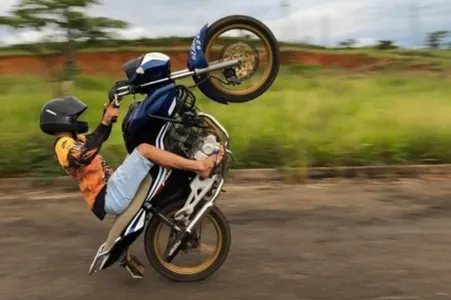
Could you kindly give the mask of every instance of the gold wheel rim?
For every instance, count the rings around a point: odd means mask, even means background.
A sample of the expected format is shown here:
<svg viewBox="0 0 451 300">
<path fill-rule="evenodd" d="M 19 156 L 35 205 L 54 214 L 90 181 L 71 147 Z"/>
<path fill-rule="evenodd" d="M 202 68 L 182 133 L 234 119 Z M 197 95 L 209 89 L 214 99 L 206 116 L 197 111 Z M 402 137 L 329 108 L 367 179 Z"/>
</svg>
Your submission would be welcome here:
<svg viewBox="0 0 451 300">
<path fill-rule="evenodd" d="M 221 232 L 219 225 L 210 215 L 207 215 L 207 218 L 211 220 L 213 224 L 216 231 L 217 242 L 217 246 L 215 250 L 212 255 L 199 265 L 192 267 L 183 267 L 175 265 L 170 263 L 166 263 L 163 259 L 162 251 L 158 247 L 160 239 L 159 240 L 160 232 L 164 223 L 160 222 L 156 230 L 154 237 L 154 248 L 158 261 L 169 270 L 175 273 L 182 275 L 193 275 L 202 272 L 207 269 L 215 262 L 219 255 L 223 243 L 222 239 Z"/>
<path fill-rule="evenodd" d="M 249 30 L 260 38 L 264 43 L 266 49 L 268 53 L 267 57 L 268 65 L 270 66 L 265 69 L 262 79 L 257 83 L 246 89 L 241 91 L 236 91 L 227 89 L 222 86 L 218 80 L 209 80 L 219 91 L 233 95 L 241 95 L 248 94 L 253 92 L 263 85 L 264 82 L 268 79 L 271 72 L 271 67 L 273 63 L 274 58 L 274 54 L 271 50 L 270 44 L 267 38 L 259 31 L 250 26 L 243 24 L 233 24 L 235 25 L 230 25 L 217 32 L 210 40 L 206 47 L 205 56 L 208 62 L 210 62 L 211 48 L 210 50 L 212 44 L 218 36 L 227 31 L 231 29 L 245 30 Z"/>
</svg>

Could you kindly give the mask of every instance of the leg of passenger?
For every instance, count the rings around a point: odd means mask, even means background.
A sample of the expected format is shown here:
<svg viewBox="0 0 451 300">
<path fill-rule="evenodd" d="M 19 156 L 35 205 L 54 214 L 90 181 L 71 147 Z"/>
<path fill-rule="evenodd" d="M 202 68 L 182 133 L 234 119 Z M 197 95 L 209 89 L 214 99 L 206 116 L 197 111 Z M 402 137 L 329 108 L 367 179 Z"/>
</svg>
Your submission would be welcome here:
<svg viewBox="0 0 451 300">
<path fill-rule="evenodd" d="M 143 180 L 148 175 L 150 170 L 153 165 L 150 161 L 145 158 L 135 149 L 130 155 L 128 155 L 120 167 L 112 175 L 107 185 L 107 191 L 105 201 L 105 211 L 110 214 L 117 215 L 121 215 L 129 206 Z M 118 263 L 127 270 L 133 278 L 140 279 L 144 277 L 145 268 L 135 255 L 130 254 L 128 248 L 123 251 Z"/>
<path fill-rule="evenodd" d="M 119 215 L 123 213 L 129 206 L 144 178 L 148 175 L 150 170 L 153 165 L 149 160 L 145 158 L 135 149 L 129 156 L 127 156 L 122 165 L 117 168 L 108 181 L 105 202 L 105 210 L 108 214 Z"/>
</svg>

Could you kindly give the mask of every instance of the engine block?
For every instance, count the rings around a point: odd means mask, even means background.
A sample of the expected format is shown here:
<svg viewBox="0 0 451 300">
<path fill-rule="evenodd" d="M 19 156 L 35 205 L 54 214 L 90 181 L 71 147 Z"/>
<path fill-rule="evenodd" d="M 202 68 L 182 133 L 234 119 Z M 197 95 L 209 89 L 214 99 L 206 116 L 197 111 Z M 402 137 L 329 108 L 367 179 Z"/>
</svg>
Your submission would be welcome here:
<svg viewBox="0 0 451 300">
<path fill-rule="evenodd" d="M 218 149 L 220 145 L 216 136 L 211 133 L 211 129 L 203 128 L 177 123 L 172 123 L 165 136 L 164 142 L 166 150 L 174 153 L 186 158 L 200 160 L 205 158 L 214 153 Z"/>
</svg>

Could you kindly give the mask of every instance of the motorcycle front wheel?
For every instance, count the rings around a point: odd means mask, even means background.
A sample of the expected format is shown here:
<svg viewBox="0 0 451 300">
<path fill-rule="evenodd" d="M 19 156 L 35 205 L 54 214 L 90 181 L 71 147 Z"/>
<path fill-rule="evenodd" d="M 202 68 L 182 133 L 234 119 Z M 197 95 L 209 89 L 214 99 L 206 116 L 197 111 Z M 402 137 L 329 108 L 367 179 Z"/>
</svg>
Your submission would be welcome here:
<svg viewBox="0 0 451 300">
<path fill-rule="evenodd" d="M 268 90 L 274 82 L 278 74 L 280 66 L 280 53 L 278 41 L 268 27 L 260 21 L 252 17 L 244 15 L 232 15 L 219 19 L 208 27 L 206 39 L 203 50 L 206 58 L 210 65 L 214 65 L 215 62 L 225 61 L 240 58 L 242 62 L 240 66 L 224 70 L 212 72 L 205 83 L 225 100 L 232 103 L 238 103 L 247 102 L 256 99 Z M 234 30 L 238 31 L 238 33 L 221 38 L 220 35 Z M 261 78 L 256 78 L 259 74 Z M 250 33 L 243 34 L 245 31 Z M 218 41 L 218 45 L 214 44 Z"/>
<path fill-rule="evenodd" d="M 215 245 L 203 243 L 202 238 L 203 223 L 199 225 L 196 233 L 185 242 L 181 250 L 171 263 L 164 262 L 163 255 L 165 249 L 176 235 L 164 221 L 160 217 L 156 216 L 150 221 L 146 229 L 144 240 L 145 251 L 148 259 L 153 268 L 161 275 L 171 280 L 181 282 L 189 282 L 200 281 L 210 276 L 220 268 L 227 258 L 231 244 L 231 232 L 226 217 L 215 205 L 202 222 L 207 220 L 212 222 L 217 240 Z M 192 262 L 189 266 L 181 266 L 175 262 L 178 258 L 182 258 L 191 252 L 204 252 L 210 254 L 204 261 L 197 264 Z M 185 205 L 185 201 L 177 201 L 166 206 L 160 211 L 163 215 L 172 220 L 174 214 Z M 162 232 L 165 225 L 170 233 L 166 243 L 162 237 Z M 159 248 L 162 241 L 163 247 Z"/>
</svg>

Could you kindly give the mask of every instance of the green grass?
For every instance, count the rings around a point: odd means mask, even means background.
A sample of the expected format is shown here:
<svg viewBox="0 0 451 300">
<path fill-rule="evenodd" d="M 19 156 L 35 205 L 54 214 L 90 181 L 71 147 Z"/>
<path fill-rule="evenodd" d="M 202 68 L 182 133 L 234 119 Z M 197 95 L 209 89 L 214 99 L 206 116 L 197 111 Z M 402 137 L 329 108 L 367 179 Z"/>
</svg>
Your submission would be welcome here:
<svg viewBox="0 0 451 300">
<path fill-rule="evenodd" d="M 220 105 L 207 99 L 198 93 L 198 106 L 204 111 L 217 117 L 229 131 L 232 137 L 232 148 L 237 160 L 234 168 L 330 166 L 348 166 L 421 163 L 451 163 L 451 86 L 448 78 L 440 74 L 406 74 L 348 75 L 292 66 L 284 68 L 271 90 L 255 101 L 243 104 Z M 52 147 L 53 138 L 43 135 L 39 130 L 39 112 L 42 105 L 51 95 L 50 85 L 45 83 L 42 78 L 14 78 L 2 77 L 0 83 L 0 114 L 0 176 L 22 173 L 31 173 L 41 176 L 63 174 L 53 158 Z M 108 89 L 117 78 L 79 77 L 74 94 L 90 105 L 86 117 L 93 129 L 99 120 Z M 102 152 L 112 166 L 117 166 L 125 155 L 119 123 L 115 127 L 109 141 L 103 147 Z M 124 101 L 122 117 L 133 98 L 129 97 Z"/>
</svg>

